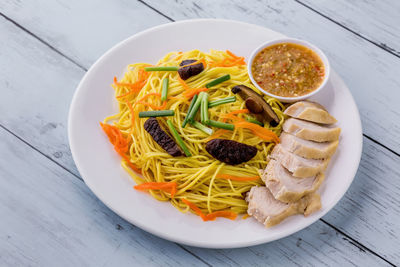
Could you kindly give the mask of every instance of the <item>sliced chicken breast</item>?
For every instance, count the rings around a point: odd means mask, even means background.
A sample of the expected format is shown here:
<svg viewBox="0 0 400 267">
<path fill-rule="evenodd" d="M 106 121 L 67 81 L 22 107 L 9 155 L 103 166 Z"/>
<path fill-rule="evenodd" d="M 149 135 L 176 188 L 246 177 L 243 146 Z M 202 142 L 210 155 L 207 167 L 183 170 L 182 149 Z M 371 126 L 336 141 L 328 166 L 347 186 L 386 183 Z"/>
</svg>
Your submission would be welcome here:
<svg viewBox="0 0 400 267">
<path fill-rule="evenodd" d="M 322 124 L 333 124 L 337 122 L 335 118 L 329 114 L 323 106 L 317 103 L 308 101 L 300 101 L 293 104 L 286 109 L 284 113 L 285 114 L 291 117 Z"/>
<path fill-rule="evenodd" d="M 271 159 L 268 164 L 261 177 L 261 178 L 265 183 L 266 186 L 271 192 L 276 199 L 288 203 L 295 202 L 307 194 L 315 192 L 319 187 L 324 179 L 323 173 L 319 173 L 318 175 L 305 178 L 301 178 L 295 177 L 276 160 Z"/>
<path fill-rule="evenodd" d="M 293 118 L 289 118 L 283 125 L 283 130 L 288 133 L 292 134 L 302 139 L 314 141 L 318 142 L 322 142 L 335 141 L 339 139 L 341 129 L 338 127 L 329 127 L 321 126 L 312 122 L 308 122 Z"/>
<path fill-rule="evenodd" d="M 339 141 L 325 142 L 321 143 L 305 140 L 290 134 L 282 133 L 279 138 L 281 142 L 280 144 L 284 149 L 297 155 L 305 158 L 312 159 L 326 159 L 332 156 L 335 152 L 338 145 Z"/>
<path fill-rule="evenodd" d="M 248 203 L 248 214 L 252 216 L 267 227 L 270 227 L 279 223 L 288 217 L 295 214 L 303 214 L 306 216 L 320 209 L 321 205 L 320 198 L 318 194 L 312 194 L 304 197 L 300 200 L 294 203 L 285 203 L 275 199 L 267 187 L 261 187 L 255 186 L 251 188 L 246 199 Z"/>
<path fill-rule="evenodd" d="M 307 159 L 290 152 L 284 148 L 281 144 L 277 144 L 274 148 L 270 156 L 270 158 L 274 159 L 278 161 L 288 170 L 296 177 L 308 177 L 316 175 L 319 173 L 324 171 L 328 165 L 329 159 L 324 159 L 320 160 L 316 159 Z"/>
</svg>

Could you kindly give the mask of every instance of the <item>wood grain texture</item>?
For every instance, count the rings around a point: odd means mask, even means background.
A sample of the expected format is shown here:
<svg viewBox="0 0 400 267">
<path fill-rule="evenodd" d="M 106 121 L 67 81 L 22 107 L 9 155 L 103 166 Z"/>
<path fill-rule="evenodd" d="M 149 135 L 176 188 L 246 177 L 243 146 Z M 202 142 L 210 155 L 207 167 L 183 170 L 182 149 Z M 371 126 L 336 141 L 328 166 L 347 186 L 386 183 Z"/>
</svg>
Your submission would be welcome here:
<svg viewBox="0 0 400 267">
<path fill-rule="evenodd" d="M 169 21 L 144 5 L 137 1 L 121 0 L 115 1 L 111 0 L 101 1 L 89 0 L 85 1 L 75 0 L 51 1 L 44 0 L 34 1 L 21 0 L 23 1 L 5 0 L 7 1 L 0 1 L 0 11 L 5 15 L 20 24 L 34 34 L 85 68 L 88 69 L 93 62 L 110 48 L 119 42 L 140 31 Z"/>
<path fill-rule="evenodd" d="M 64 166 L 77 175 L 78 173 L 72 159 L 67 140 L 67 116 L 70 102 L 75 88 L 84 74 L 84 71 L 49 48 L 2 17 L 0 17 L 0 63 L 0 85 L 2 89 L 2 96 L 0 100 L 0 123 L 41 151 Z"/>
<path fill-rule="evenodd" d="M 0 266 L 63 266 L 195 266 L 201 266 L 206 265 L 177 245 L 149 234 L 127 223 L 103 205 L 90 191 L 84 183 L 5 131 L 0 127 L 0 150 L 2 154 L 0 161 Z"/>
<path fill-rule="evenodd" d="M 193 18 L 222 18 L 238 20 L 252 23 L 267 27 L 285 34 L 289 36 L 308 40 L 322 49 L 329 57 L 331 65 L 345 81 L 352 93 L 359 108 L 363 126 L 364 133 L 400 154 L 400 125 L 396 122 L 400 121 L 400 113 L 397 108 L 400 97 L 400 77 L 399 72 L 400 62 L 398 58 L 321 16 L 300 4 L 293 1 L 242 1 L 238 0 L 226 1 L 214 1 L 210 0 L 198 1 L 193 0 L 185 1 L 181 0 L 169 1 L 146 0 L 144 1 L 173 19 L 178 20 Z"/>
<path fill-rule="evenodd" d="M 9 266 L 52 266 L 56 261 L 58 266 L 198 266 L 206 265 L 237 266 L 274 266 L 281 265 L 318 266 L 322 265 L 331 266 L 339 265 L 384 266 L 388 264 L 378 257 L 352 244 L 343 236 L 331 228 L 319 221 L 303 231 L 282 240 L 264 245 L 248 248 L 229 250 L 214 250 L 194 248 L 188 248 L 196 253 L 201 260 L 183 250 L 174 243 L 153 236 L 127 223 L 103 205 L 89 190 L 83 182 L 53 163 L 7 132 L 0 128 L 0 150 L 4 156 L 0 157 L 0 241 L 0 265 Z"/>
<path fill-rule="evenodd" d="M 46 155 L 77 175 L 78 174 L 70 157 L 66 135 L 66 119 L 69 102 L 76 85 L 83 74 L 83 70 L 70 62 L 51 49 L 3 18 L 0 18 L 0 52 L 0 84 L 5 90 L 0 102 L 0 122 Z M 387 103 L 393 105 L 394 101 L 390 92 L 397 92 L 395 86 L 399 80 L 390 66 L 393 62 L 391 54 L 383 58 L 389 60 L 385 64 L 381 58 L 382 53 L 378 48 L 365 45 L 363 41 L 341 29 L 334 27 L 318 16 L 302 7 L 289 3 L 287 10 L 281 2 L 274 5 L 268 2 L 262 3 L 246 4 L 247 10 L 240 3 L 230 2 L 218 8 L 218 13 L 213 13 L 213 3 L 204 2 L 211 8 L 204 7 L 202 2 L 196 2 L 200 9 L 190 2 L 184 4 L 170 3 L 161 10 L 174 18 L 184 18 L 192 16 L 214 16 L 245 20 L 281 31 L 288 34 L 308 39 L 327 50 L 330 57 L 334 59 L 335 68 L 343 76 L 342 72 L 355 71 L 357 75 L 353 80 L 348 74 L 345 78 L 347 83 L 352 83 L 353 94 L 360 100 L 365 101 L 361 109 L 364 120 L 369 117 L 377 119 L 380 124 L 374 127 L 374 121 L 364 123 L 364 128 L 373 133 L 381 125 L 387 125 L 390 118 L 396 119 L 399 114 L 389 109 L 388 114 L 377 112 L 372 108 L 386 110 Z M 387 196 L 386 190 L 397 196 L 400 191 L 399 184 L 394 182 L 399 178 L 399 160 L 392 154 L 372 142 L 366 141 L 371 150 L 364 149 L 363 161 L 352 190 L 326 218 L 329 222 L 395 263 L 400 263 L 396 249 L 400 246 L 396 239 L 399 235 L 399 228 L 393 222 L 399 219 L 398 202 Z M 112 44 L 117 41 L 111 29 L 103 35 L 98 24 L 85 23 L 85 15 L 73 16 L 76 9 L 86 6 L 86 3 L 68 2 L 72 5 L 40 1 L 34 4 L 39 11 L 29 4 L 11 1 L 0 2 L 3 13 L 14 15 L 14 19 L 56 48 L 61 50 L 74 60 L 80 61 L 85 68 L 93 62 L 101 51 L 87 48 L 94 44 L 82 37 L 83 30 L 79 28 L 72 30 L 58 30 L 57 24 L 67 24 L 71 17 L 97 33 L 93 35 L 103 51 L 107 48 L 103 43 L 112 40 Z M 327 258 L 323 254 L 335 253 L 338 258 L 344 257 L 340 264 L 350 265 L 352 261 L 364 263 L 362 256 L 341 255 L 348 252 L 352 254 L 352 240 L 330 246 L 323 241 L 315 243 L 319 233 L 328 229 L 331 233 L 326 242 L 337 235 L 339 239 L 346 238 L 319 222 L 290 239 L 280 246 L 276 242 L 263 246 L 248 254 L 242 250 L 206 250 L 187 248 L 213 263 L 227 262 L 254 263 L 260 265 L 265 265 L 266 260 L 284 258 L 289 262 L 291 255 L 295 255 L 309 265 L 336 264 L 333 260 Z M 151 17 L 151 23 L 159 24 L 168 21 L 138 2 L 136 20 L 141 21 Z M 389 89 L 382 88 L 378 96 L 372 88 L 378 78 L 383 78 L 385 71 L 388 79 Z M 391 120 L 393 133 L 378 131 L 375 136 L 382 138 L 398 134 L 398 125 Z M 109 213 L 105 217 L 114 216 L 123 227 L 123 221 L 107 209 L 90 195 L 81 201 L 93 201 Z M 111 27 L 123 27 L 121 38 L 132 33 L 130 24 L 120 22 Z M 112 5 L 120 6 L 122 2 L 107 2 L 110 17 L 122 14 Z M 324 30 L 329 30 L 333 37 L 326 33 L 317 38 L 308 30 L 316 24 L 317 36 Z M 380 72 L 366 78 L 367 68 L 375 63 L 379 66 L 371 70 Z M 300 250 L 294 250 L 297 237 L 306 240 Z M 49 175 L 31 169 L 28 178 Z M 123 251 L 133 257 L 138 257 L 126 243 Z M 356 64 L 349 59 L 342 63 L 343 57 L 355 55 Z M 11 171 L 10 166 L 5 165 L 0 170 L 8 175 Z M 128 23 L 132 18 L 123 13 L 119 18 Z M 100 228 L 98 234 L 104 235 L 113 228 Z M 74 201 L 75 195 L 65 195 L 66 201 Z M 57 13 L 57 18 L 52 22 L 49 13 Z M 381 170 L 385 170 L 383 181 L 378 180 Z M 270 250 L 276 246 L 279 253 L 270 254 Z M 322 246 L 330 247 L 325 251 L 317 250 Z M 345 55 L 335 52 L 338 46 Z M 127 257 L 116 254 L 115 260 Z M 395 141 L 393 137 L 385 144 L 389 145 Z M 38 156 L 42 164 L 50 164 Z M 89 17 L 97 18 L 95 14 L 85 14 Z M 180 8 L 185 17 L 175 10 Z M 386 206 L 377 204 L 378 201 L 383 202 Z M 315 236 L 310 240 L 306 238 L 310 235 Z M 45 188 L 47 180 L 41 182 Z M 125 223 L 125 229 L 129 229 L 129 224 Z M 146 254 L 150 258 L 159 256 Z M 130 13 L 128 4 L 125 12 Z M 357 70 L 358 63 L 363 70 Z M 286 17 L 280 19 L 279 13 Z M 363 92 L 364 84 L 368 88 Z M 18 248 L 23 255 L 23 248 Z M 334 38 L 340 39 L 336 44 Z M 370 170 L 373 165 L 375 173 Z M 375 238 L 382 243 L 374 242 Z M 375 153 L 372 159 L 370 153 Z M 0 178 L 6 176 L 0 173 Z M 301 37 L 298 33 L 306 34 Z M 24 242 L 21 236 L 19 241 Z M 100 221 L 104 219 L 95 217 Z M 20 13 L 26 14 L 20 17 Z M 52 179 L 58 176 L 52 175 Z M 144 236 L 144 232 L 138 231 Z"/>
<path fill-rule="evenodd" d="M 376 0 L 370 1 L 354 1 L 338 0 L 334 1 L 324 0 L 300 0 L 299 2 L 303 3 L 311 8 L 357 33 L 394 54 L 400 56 L 400 33 L 399 29 L 400 21 L 400 1 L 390 1 L 386 0 L 380 1 Z"/>
</svg>

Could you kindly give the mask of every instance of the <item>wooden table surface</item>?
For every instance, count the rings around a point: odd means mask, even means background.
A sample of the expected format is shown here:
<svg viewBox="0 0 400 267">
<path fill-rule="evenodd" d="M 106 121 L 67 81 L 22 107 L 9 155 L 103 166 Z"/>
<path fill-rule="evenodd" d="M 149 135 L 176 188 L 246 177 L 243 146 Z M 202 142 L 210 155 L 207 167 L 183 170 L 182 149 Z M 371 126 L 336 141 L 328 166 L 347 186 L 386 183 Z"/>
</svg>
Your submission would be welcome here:
<svg viewBox="0 0 400 267">
<path fill-rule="evenodd" d="M 0 0 L 0 7 L 0 160 L 0 266 L 204 266 L 292 266 L 377 266 L 400 265 L 400 83 L 400 1 L 301 0 L 297 1 L 187 0 L 164 1 L 150 0 L 137 1 L 119 0 L 62 0 L 54 1 Z M 261 25 L 291 36 L 308 40 L 320 47 L 327 53 L 333 67 L 347 83 L 359 108 L 363 126 L 363 152 L 360 167 L 350 189 L 336 207 L 320 220 L 309 227 L 289 237 L 267 244 L 238 249 L 204 249 L 186 246 L 164 240 L 147 233 L 121 219 L 97 199 L 84 183 L 72 160 L 67 138 L 67 117 L 70 101 L 78 83 L 92 63 L 114 44 L 138 32 L 153 26 L 178 20 L 209 17 L 233 19 Z"/>
</svg>

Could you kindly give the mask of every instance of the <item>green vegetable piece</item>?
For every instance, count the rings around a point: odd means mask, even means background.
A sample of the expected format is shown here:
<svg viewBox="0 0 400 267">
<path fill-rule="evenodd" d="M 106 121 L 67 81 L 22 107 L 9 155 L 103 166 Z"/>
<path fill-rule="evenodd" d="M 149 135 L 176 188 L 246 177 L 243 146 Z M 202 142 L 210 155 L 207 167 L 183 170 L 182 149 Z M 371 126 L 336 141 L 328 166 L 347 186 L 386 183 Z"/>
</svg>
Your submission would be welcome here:
<svg viewBox="0 0 400 267">
<path fill-rule="evenodd" d="M 202 98 L 203 98 L 204 92 L 200 92 L 198 97 L 194 105 L 193 106 L 192 110 L 190 112 L 187 116 L 188 117 L 188 121 L 191 122 L 193 121 L 195 116 L 197 112 L 200 107 Z"/>
<path fill-rule="evenodd" d="M 210 108 L 220 105 L 230 103 L 232 103 L 236 101 L 236 96 L 230 96 L 232 97 L 228 97 L 221 99 L 213 101 L 211 101 L 208 103 L 208 107 Z"/>
<path fill-rule="evenodd" d="M 206 88 L 209 88 L 221 83 L 230 79 L 230 75 L 228 74 L 223 76 L 222 76 L 206 84 Z"/>
<path fill-rule="evenodd" d="M 166 101 L 167 99 L 168 90 L 169 84 L 169 80 L 170 79 L 167 78 L 163 79 L 162 85 L 161 100 L 162 101 Z"/>
<path fill-rule="evenodd" d="M 184 128 L 189 121 L 189 115 L 191 111 L 193 108 L 193 107 L 197 100 L 198 96 L 198 94 L 194 95 L 190 104 L 188 110 L 187 114 L 182 124 L 182 128 Z"/>
<path fill-rule="evenodd" d="M 178 71 L 179 67 L 169 66 L 165 66 L 167 67 L 145 67 L 144 70 L 148 72 L 151 71 Z"/>
<path fill-rule="evenodd" d="M 212 120 L 210 120 L 208 124 L 210 126 L 223 129 L 230 130 L 234 130 L 234 128 L 235 128 L 233 124 L 225 123 Z"/>
<path fill-rule="evenodd" d="M 161 117 L 172 116 L 176 113 L 172 110 L 160 110 L 158 111 L 147 111 L 139 112 L 139 118 L 154 117 Z"/>
<path fill-rule="evenodd" d="M 173 125 L 171 120 L 169 119 L 167 120 L 167 124 L 168 126 L 170 131 L 178 145 L 181 147 L 187 157 L 190 157 L 191 155 L 190 151 L 189 150 L 185 144 L 182 139 Z"/>
<path fill-rule="evenodd" d="M 201 122 L 204 124 L 208 124 L 209 120 L 208 105 L 208 96 L 210 96 L 206 93 L 204 93 L 201 104 Z"/>
<path fill-rule="evenodd" d="M 194 121 L 194 122 L 190 124 L 192 125 L 196 128 L 209 135 L 212 135 L 213 134 L 213 130 L 210 128 L 209 128 L 202 124 L 196 121 Z"/>
<path fill-rule="evenodd" d="M 252 123 L 257 124 L 263 127 L 265 125 L 263 123 L 251 117 L 247 117 L 246 119 L 247 121 Z"/>
</svg>

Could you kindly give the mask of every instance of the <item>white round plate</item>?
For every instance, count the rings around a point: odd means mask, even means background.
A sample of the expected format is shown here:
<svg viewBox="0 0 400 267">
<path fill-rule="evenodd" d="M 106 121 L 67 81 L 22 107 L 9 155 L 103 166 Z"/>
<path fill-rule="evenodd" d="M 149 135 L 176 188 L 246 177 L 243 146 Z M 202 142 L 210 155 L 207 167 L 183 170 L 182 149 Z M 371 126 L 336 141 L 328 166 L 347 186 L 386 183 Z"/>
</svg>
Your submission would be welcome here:
<svg viewBox="0 0 400 267">
<path fill-rule="evenodd" d="M 100 200 L 120 216 L 137 226 L 153 234 L 169 240 L 188 245 L 213 248 L 231 248 L 255 245 L 268 242 L 288 236 L 308 226 L 326 214 L 342 197 L 352 182 L 359 164 L 362 147 L 362 132 L 358 110 L 350 92 L 338 75 L 332 70 L 329 90 L 324 90 L 312 98 L 325 106 L 338 120 L 342 131 L 339 146 L 328 167 L 325 180 L 320 189 L 322 200 L 322 209 L 308 217 L 300 215 L 290 217 L 277 226 L 266 229 L 252 218 L 244 220 L 240 219 L 233 221 L 222 218 L 209 222 L 204 222 L 198 217 L 189 213 L 184 214 L 175 209 L 170 203 L 157 201 L 145 193 L 133 189 L 134 182 L 120 165 L 120 159 L 99 126 L 104 117 L 117 112 L 117 104 L 114 98 L 114 91 L 110 86 L 114 76 L 122 76 L 128 64 L 138 62 L 155 63 L 169 51 L 185 51 L 195 49 L 206 51 L 211 49 L 222 50 L 230 50 L 236 54 L 248 58 L 253 50 L 266 41 L 285 37 L 281 34 L 259 26 L 233 21 L 211 19 L 183 21 L 166 24 L 144 31 L 129 38 L 110 49 L 92 66 L 83 78 L 76 91 L 70 108 L 68 129 L 70 145 L 73 157 L 80 173 L 88 186 Z"/>
</svg>

